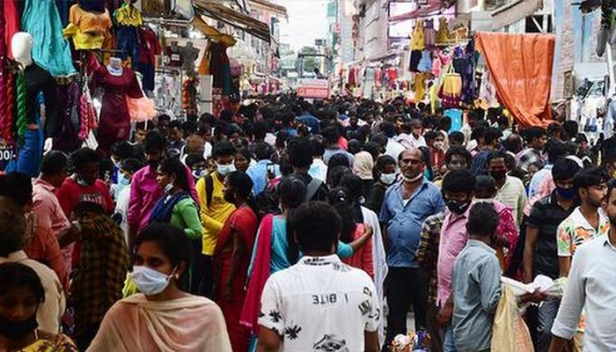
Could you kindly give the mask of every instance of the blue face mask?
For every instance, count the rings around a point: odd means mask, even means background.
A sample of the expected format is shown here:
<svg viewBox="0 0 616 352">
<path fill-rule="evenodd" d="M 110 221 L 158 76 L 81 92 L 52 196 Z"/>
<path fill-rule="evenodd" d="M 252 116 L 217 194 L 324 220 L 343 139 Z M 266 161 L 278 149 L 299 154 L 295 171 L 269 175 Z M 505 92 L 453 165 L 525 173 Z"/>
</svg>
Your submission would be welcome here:
<svg viewBox="0 0 616 352">
<path fill-rule="evenodd" d="M 575 196 L 575 189 L 574 187 L 566 188 L 558 187 L 557 185 L 556 189 L 559 195 L 564 198 L 567 199 L 573 199 Z"/>
<path fill-rule="evenodd" d="M 118 172 L 117 179 L 117 184 L 122 188 L 127 186 L 130 185 L 130 179 L 127 178 L 124 173 Z"/>
</svg>

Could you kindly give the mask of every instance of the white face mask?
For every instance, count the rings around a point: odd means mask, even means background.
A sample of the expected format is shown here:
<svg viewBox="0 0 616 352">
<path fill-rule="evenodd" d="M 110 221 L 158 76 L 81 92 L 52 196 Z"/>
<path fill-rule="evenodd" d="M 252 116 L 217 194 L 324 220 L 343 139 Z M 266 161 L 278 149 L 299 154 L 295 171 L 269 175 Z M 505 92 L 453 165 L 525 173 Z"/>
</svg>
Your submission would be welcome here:
<svg viewBox="0 0 616 352">
<path fill-rule="evenodd" d="M 158 294 L 164 291 L 169 284 L 170 278 L 175 272 L 175 267 L 170 276 L 159 272 L 146 266 L 134 266 L 130 276 L 133 281 L 141 293 L 150 296 Z"/>
<path fill-rule="evenodd" d="M 174 188 L 174 184 L 172 182 L 168 183 L 165 187 L 164 190 L 163 190 L 165 194 L 166 194 L 170 193 L 173 188 Z"/>
<path fill-rule="evenodd" d="M 389 185 L 395 182 L 396 178 L 396 174 L 394 173 L 390 173 L 392 174 L 382 174 L 380 178 L 381 182 L 386 185 Z"/>
<path fill-rule="evenodd" d="M 406 182 L 415 182 L 423 178 L 424 177 L 424 173 L 422 172 L 416 176 L 412 178 L 409 178 L 405 176 L 403 176 L 403 180 Z"/>
<path fill-rule="evenodd" d="M 434 142 L 434 148 L 441 150 L 444 146 L 444 142 Z"/>
<path fill-rule="evenodd" d="M 217 167 L 217 172 L 222 176 L 226 176 L 232 172 L 235 171 L 235 166 L 232 164 L 222 165 L 218 164 Z"/>
</svg>

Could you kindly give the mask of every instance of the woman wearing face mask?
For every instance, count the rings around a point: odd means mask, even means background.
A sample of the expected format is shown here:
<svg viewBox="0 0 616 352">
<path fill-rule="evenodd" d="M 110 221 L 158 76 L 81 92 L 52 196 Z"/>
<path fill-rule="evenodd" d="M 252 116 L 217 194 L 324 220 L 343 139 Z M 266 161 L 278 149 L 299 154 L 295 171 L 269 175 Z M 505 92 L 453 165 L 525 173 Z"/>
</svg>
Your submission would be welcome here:
<svg viewBox="0 0 616 352">
<path fill-rule="evenodd" d="M 191 246 L 187 237 L 182 235 L 182 229 L 166 224 L 154 223 L 147 226 L 136 240 L 133 267 L 131 278 L 142 293 L 131 296 L 118 302 L 108 311 L 94 340 L 88 350 L 90 352 L 128 352 L 181 351 L 186 352 L 215 351 L 232 352 L 231 347 L 224 323 L 224 319 L 218 306 L 206 298 L 190 295 L 184 291 L 181 283 L 187 274 L 187 269 L 191 260 Z"/>
<path fill-rule="evenodd" d="M 225 222 L 219 236 L 214 252 L 213 260 L 214 266 L 214 301 L 218 303 L 224 315 L 231 342 L 235 352 L 247 351 L 249 336 L 248 331 L 240 325 L 239 321 L 245 296 L 244 286 L 247 280 L 247 272 L 250 260 L 250 254 L 253 247 L 259 222 L 257 207 L 251 194 L 253 183 L 249 176 L 244 173 L 238 171 L 230 174 L 225 178 L 223 193 L 225 200 L 235 206 L 234 210 Z"/>
<path fill-rule="evenodd" d="M 430 153 L 431 163 L 435 177 L 440 175 L 440 169 L 445 163 L 445 154 L 447 150 L 447 134 L 443 131 L 434 132 L 435 138 L 431 148 L 430 146 Z"/>
<path fill-rule="evenodd" d="M 79 350 L 68 337 L 62 334 L 54 334 L 36 329 L 38 325 L 36 318 L 37 311 L 44 299 L 45 293 L 43 286 L 36 272 L 28 266 L 18 263 L 1 263 L 0 268 L 0 351 L 41 352 L 75 352 Z"/>
<path fill-rule="evenodd" d="M 385 155 L 381 155 L 377 160 L 373 173 L 375 182 L 367 198 L 365 206 L 376 213 L 380 213 L 382 202 L 387 188 L 396 181 L 396 161 L 391 156 Z"/>
<path fill-rule="evenodd" d="M 150 216 L 149 223 L 155 222 L 168 223 L 184 231 L 184 235 L 190 239 L 195 253 L 201 253 L 202 243 L 202 229 L 199 217 L 197 204 L 191 197 L 185 167 L 179 160 L 169 158 L 163 160 L 158 168 L 157 183 L 164 193 L 162 197 L 155 205 Z M 200 283 L 199 276 L 193 272 L 192 267 L 189 266 L 188 275 L 190 281 L 187 286 L 189 292 L 196 292 Z"/>
</svg>

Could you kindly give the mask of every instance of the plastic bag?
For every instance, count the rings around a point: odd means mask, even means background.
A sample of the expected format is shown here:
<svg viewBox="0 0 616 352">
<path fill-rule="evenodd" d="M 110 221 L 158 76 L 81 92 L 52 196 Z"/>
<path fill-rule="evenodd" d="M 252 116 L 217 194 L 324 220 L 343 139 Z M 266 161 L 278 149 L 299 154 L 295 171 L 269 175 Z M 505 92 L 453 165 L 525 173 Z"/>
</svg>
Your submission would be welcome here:
<svg viewBox="0 0 616 352">
<path fill-rule="evenodd" d="M 126 97 L 126 101 L 130 116 L 131 122 L 136 122 L 147 121 L 152 119 L 157 115 L 156 110 L 153 101 L 144 96 L 138 99 Z"/>
<path fill-rule="evenodd" d="M 503 285 L 503 293 L 499 302 L 495 316 L 493 327 L 493 333 L 491 345 L 491 350 L 501 352 L 534 352 L 534 348 L 532 342 L 529 330 L 519 312 L 517 301 L 512 289 L 507 285 Z"/>
</svg>

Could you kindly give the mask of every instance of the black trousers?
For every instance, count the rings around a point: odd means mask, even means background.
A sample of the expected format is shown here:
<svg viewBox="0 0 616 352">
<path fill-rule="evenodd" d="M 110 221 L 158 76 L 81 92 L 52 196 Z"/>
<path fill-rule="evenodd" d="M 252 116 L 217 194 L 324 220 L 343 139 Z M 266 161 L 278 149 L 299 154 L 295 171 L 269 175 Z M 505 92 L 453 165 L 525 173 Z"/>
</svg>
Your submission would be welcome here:
<svg viewBox="0 0 616 352">
<path fill-rule="evenodd" d="M 387 318 L 387 332 L 383 351 L 387 350 L 395 336 L 399 334 L 407 334 L 407 316 L 411 303 L 413 306 L 414 317 L 415 323 L 415 331 L 426 329 L 427 299 L 427 292 L 428 276 L 421 268 L 414 268 L 390 267 L 389 272 L 385 281 L 386 297 L 389 310 Z"/>
</svg>

